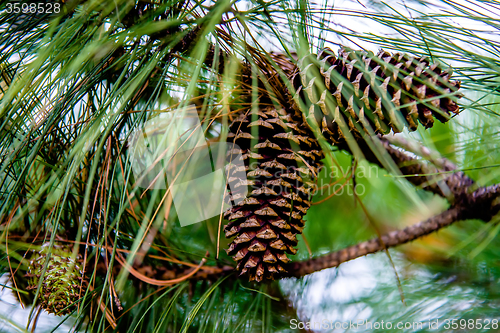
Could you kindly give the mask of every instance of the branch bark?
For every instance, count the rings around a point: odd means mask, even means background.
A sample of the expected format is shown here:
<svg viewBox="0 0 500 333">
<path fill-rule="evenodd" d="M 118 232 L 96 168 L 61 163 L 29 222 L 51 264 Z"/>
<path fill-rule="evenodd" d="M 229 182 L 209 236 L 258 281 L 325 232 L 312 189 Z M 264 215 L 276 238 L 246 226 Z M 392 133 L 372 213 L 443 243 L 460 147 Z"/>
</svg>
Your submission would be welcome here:
<svg viewBox="0 0 500 333">
<path fill-rule="evenodd" d="M 385 250 L 385 249 L 406 243 L 431 233 L 449 225 L 461 219 L 462 215 L 464 214 L 465 208 L 461 206 L 455 206 L 442 213 L 422 222 L 416 224 L 401 230 L 394 231 L 384 235 L 380 238 L 375 238 L 341 250 L 316 258 L 301 262 L 295 262 L 289 272 L 293 272 L 293 276 L 298 277 L 328 268 L 337 267 L 342 263 L 373 253 Z"/>
<path fill-rule="evenodd" d="M 458 221 L 473 219 L 478 219 L 488 222 L 500 209 L 500 203 L 498 199 L 500 196 L 500 185 L 495 185 L 490 187 L 481 188 L 474 192 L 468 195 L 462 195 L 459 202 L 442 213 L 432 217 L 427 220 L 408 227 L 402 230 L 397 230 L 373 239 L 326 255 L 301 262 L 293 263 L 290 270 L 295 277 L 299 277 L 328 268 L 337 267 L 342 263 L 364 256 L 371 253 L 375 253 L 393 247 L 404 244 L 448 226 Z"/>
</svg>

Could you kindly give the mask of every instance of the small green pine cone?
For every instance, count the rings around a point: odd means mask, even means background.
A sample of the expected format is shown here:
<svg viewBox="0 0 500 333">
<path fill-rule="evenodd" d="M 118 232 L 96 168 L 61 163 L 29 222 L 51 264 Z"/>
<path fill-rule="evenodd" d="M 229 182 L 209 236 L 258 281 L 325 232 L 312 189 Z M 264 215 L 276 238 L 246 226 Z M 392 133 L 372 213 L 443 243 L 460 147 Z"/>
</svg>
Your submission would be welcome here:
<svg viewBox="0 0 500 333">
<path fill-rule="evenodd" d="M 49 253 L 50 243 L 45 243 L 39 252 L 35 253 L 30 263 L 29 270 L 26 275 L 29 279 L 29 283 L 28 290 L 36 290 L 41 278 L 42 282 L 38 298 L 42 308 L 49 313 L 53 313 L 57 315 L 65 315 L 70 313 L 74 310 L 74 306 L 85 292 L 88 285 L 88 281 L 84 275 L 82 260 L 79 254 L 76 259 L 72 257 L 72 249 L 62 245 L 58 245 L 54 244 Z M 42 276 L 43 270 L 47 259 L 49 260 L 45 274 Z"/>
</svg>

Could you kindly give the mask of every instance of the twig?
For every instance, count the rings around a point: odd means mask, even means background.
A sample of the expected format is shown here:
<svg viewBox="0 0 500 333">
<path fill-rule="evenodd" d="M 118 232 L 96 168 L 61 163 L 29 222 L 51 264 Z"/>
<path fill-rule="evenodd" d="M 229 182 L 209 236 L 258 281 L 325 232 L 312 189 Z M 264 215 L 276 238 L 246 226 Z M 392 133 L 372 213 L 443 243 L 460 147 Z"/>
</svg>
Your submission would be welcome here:
<svg viewBox="0 0 500 333">
<path fill-rule="evenodd" d="M 388 135 L 383 138 L 393 145 L 402 148 L 407 151 L 424 158 L 433 163 L 437 167 L 443 170 L 451 171 L 457 169 L 456 165 L 447 159 L 442 157 L 439 152 L 430 150 L 429 148 L 418 143 L 413 141 L 410 141 L 403 137 L 399 135 L 391 136 L 393 135 Z"/>
<path fill-rule="evenodd" d="M 405 151 L 392 145 L 387 137 L 379 137 L 380 142 L 399 168 L 401 172 L 412 184 L 421 188 L 446 198 L 450 201 L 454 201 L 458 197 L 469 190 L 475 183 L 463 171 L 456 171 L 454 164 L 444 158 L 440 158 L 437 162 L 440 168 L 425 162 L 411 155 Z M 381 163 L 365 142 L 357 142 L 369 162 L 376 164 L 382 167 Z"/>
</svg>

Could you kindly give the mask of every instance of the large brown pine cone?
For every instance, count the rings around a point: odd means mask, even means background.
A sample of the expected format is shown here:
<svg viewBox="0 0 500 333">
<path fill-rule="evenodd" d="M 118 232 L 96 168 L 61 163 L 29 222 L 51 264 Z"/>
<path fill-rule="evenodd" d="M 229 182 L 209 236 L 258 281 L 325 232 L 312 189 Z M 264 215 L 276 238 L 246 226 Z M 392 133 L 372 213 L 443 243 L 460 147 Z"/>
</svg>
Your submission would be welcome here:
<svg viewBox="0 0 500 333">
<path fill-rule="evenodd" d="M 241 275 L 247 275 L 250 280 L 260 281 L 265 278 L 272 279 L 286 274 L 286 265 L 290 260 L 286 254 L 296 254 L 297 234 L 301 233 L 304 227 L 303 217 L 309 208 L 311 196 L 315 188 L 314 180 L 317 175 L 323 153 L 312 133 L 303 121 L 282 110 L 270 107 L 262 107 L 255 116 L 249 111 L 245 114 L 241 114 L 230 126 L 228 141 L 233 142 L 241 149 L 228 152 L 234 156 L 238 153 L 244 161 L 247 180 L 234 177 L 238 171 L 236 165 L 228 164 L 228 179 L 231 190 L 227 198 L 233 202 L 244 199 L 224 213 L 229 222 L 225 227 L 225 233 L 228 238 L 235 236 L 227 251 L 237 262 L 237 269 Z"/>
</svg>

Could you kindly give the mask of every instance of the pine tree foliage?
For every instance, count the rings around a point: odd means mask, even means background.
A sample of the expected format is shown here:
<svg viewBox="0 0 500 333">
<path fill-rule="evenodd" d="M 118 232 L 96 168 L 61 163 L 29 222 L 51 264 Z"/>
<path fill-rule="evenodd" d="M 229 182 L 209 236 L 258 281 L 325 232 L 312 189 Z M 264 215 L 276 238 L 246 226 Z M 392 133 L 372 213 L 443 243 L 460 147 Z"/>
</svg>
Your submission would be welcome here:
<svg viewBox="0 0 500 333">
<path fill-rule="evenodd" d="M 403 7 L 397 2 L 361 1 L 364 5 L 350 10 L 310 1 L 127 1 L 75 0 L 54 2 L 62 11 L 11 12 L 9 0 L 0 3 L 0 271 L 3 285 L 0 330 L 93 332 L 295 332 L 290 320 L 328 319 L 341 322 L 357 313 L 372 321 L 426 321 L 445 318 L 495 320 L 500 308 L 498 288 L 498 220 L 460 222 L 411 244 L 305 276 L 293 277 L 296 265 L 311 267 L 312 260 L 421 221 L 461 203 L 467 193 L 453 201 L 437 197 L 450 191 L 443 179 L 450 174 L 471 177 L 470 190 L 500 183 L 498 146 L 499 54 L 497 1 L 438 1 L 438 6 L 408 0 Z M 237 178 L 228 155 L 228 188 L 226 199 L 235 205 L 220 216 L 181 228 L 178 207 L 173 203 L 172 186 L 144 188 L 133 169 L 134 148 L 129 138 L 163 116 L 199 119 L 208 148 L 218 142 L 234 143 L 242 157 L 247 179 Z M 384 25 L 389 32 L 363 34 L 335 22 L 347 21 Z M 384 148 L 390 138 L 408 153 L 407 165 L 397 165 Z M 404 170 L 421 170 L 420 165 L 432 166 L 430 175 L 403 178 Z M 181 169 L 174 158 L 173 165 L 155 164 L 150 170 Z M 376 160 L 377 166 L 361 161 L 362 155 Z M 240 189 L 250 194 L 237 203 Z M 157 132 L 153 136 L 160 141 L 167 133 Z M 63 316 L 45 316 L 48 311 Z"/>
</svg>

